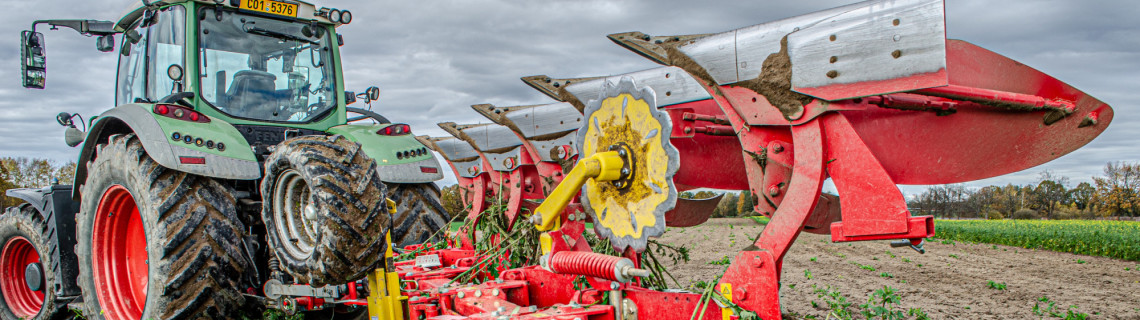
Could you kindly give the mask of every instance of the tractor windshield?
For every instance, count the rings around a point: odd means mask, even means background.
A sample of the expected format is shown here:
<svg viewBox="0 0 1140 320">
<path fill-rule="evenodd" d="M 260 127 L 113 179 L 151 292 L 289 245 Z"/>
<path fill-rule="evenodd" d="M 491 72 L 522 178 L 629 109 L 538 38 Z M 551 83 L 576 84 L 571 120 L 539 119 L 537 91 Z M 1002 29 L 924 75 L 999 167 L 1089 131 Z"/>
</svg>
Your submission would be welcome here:
<svg viewBox="0 0 1140 320">
<path fill-rule="evenodd" d="M 266 18 L 223 9 L 203 8 L 199 15 L 199 52 L 201 59 L 201 96 L 214 107 L 231 116 L 247 119 L 280 122 L 310 122 L 322 117 L 336 107 L 336 87 L 329 43 L 335 38 L 324 26 Z"/>
</svg>

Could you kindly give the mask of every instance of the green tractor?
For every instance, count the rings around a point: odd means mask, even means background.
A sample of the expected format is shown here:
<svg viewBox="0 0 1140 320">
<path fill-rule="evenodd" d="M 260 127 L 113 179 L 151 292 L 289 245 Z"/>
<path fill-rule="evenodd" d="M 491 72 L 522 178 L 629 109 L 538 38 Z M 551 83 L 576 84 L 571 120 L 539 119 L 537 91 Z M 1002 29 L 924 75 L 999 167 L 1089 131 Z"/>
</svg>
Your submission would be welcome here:
<svg viewBox="0 0 1140 320">
<path fill-rule="evenodd" d="M 372 86 L 359 95 L 345 90 L 339 47 L 345 42 L 335 29 L 352 21 L 352 12 L 290 0 L 146 0 L 129 8 L 118 22 L 89 20 L 37 20 L 22 36 L 23 86 L 44 89 L 46 85 L 45 41 L 35 26 L 66 27 L 96 38 L 98 51 L 119 52 L 115 107 L 86 122 L 76 115 L 61 113 L 56 120 L 66 128 L 65 140 L 71 147 L 82 145 L 73 186 L 7 190 L 8 195 L 26 201 L 0 215 L 0 319 L 56 319 L 69 315 L 68 304 L 90 319 L 138 319 L 235 318 L 251 305 L 297 310 L 352 311 L 335 302 L 360 295 L 358 281 L 378 266 L 387 247 L 421 243 L 446 226 L 448 220 L 433 182 L 442 178 L 439 163 L 427 148 L 415 140 L 408 125 L 395 123 L 372 111 L 348 106 L 360 98 L 369 105 L 378 98 L 379 90 Z M 395 200 L 394 215 L 385 199 Z"/>
</svg>

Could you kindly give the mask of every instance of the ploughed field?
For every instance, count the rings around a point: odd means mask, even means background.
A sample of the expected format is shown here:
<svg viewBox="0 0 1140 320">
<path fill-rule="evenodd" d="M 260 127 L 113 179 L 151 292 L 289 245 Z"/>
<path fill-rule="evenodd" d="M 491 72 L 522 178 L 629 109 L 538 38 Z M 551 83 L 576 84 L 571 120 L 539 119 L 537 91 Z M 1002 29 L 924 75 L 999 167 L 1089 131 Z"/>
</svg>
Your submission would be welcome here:
<svg viewBox="0 0 1140 320">
<path fill-rule="evenodd" d="M 1039 225 L 1013 225 L 1014 221 L 980 221 L 963 224 L 958 221 L 937 221 L 936 234 L 945 225 L 947 237 L 961 237 L 969 240 L 940 239 L 927 241 L 925 255 L 908 248 L 890 248 L 887 241 L 831 243 L 830 236 L 802 233 L 785 258 L 780 296 L 785 319 L 837 319 L 847 310 L 855 320 L 864 318 L 863 312 L 874 306 L 862 307 L 876 291 L 889 287 L 898 298 L 897 303 L 887 303 L 885 307 L 905 313 L 918 308 L 931 319 L 1046 319 L 1070 317 L 1076 319 L 1085 313 L 1091 319 L 1140 319 L 1140 262 L 1104 257 L 1019 247 L 1045 248 L 1121 257 L 1136 257 L 1136 225 L 1084 221 L 1060 222 L 1044 221 Z M 745 218 L 716 219 L 692 228 L 669 228 L 660 242 L 688 247 L 691 261 L 669 268 L 683 287 L 715 281 L 738 250 L 747 246 L 764 226 Z M 1002 242 L 1001 238 L 1015 239 L 1013 246 L 975 242 L 980 241 Z M 992 229 L 994 234 L 988 238 L 980 230 Z M 1118 232 L 1132 232 L 1121 237 Z"/>
</svg>

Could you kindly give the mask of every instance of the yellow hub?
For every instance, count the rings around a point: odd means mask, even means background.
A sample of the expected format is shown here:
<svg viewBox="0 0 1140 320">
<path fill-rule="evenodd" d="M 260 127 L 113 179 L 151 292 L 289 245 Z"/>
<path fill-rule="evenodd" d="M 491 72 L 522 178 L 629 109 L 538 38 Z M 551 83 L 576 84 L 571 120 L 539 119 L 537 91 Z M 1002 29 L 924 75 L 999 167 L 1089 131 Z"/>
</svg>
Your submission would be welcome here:
<svg viewBox="0 0 1140 320">
<path fill-rule="evenodd" d="M 586 129 L 582 136 L 581 154 L 585 156 L 600 152 L 605 152 L 616 146 L 627 146 L 622 151 L 633 153 L 629 156 L 631 169 L 628 185 L 592 180 L 586 182 L 583 197 L 588 211 L 596 216 L 595 222 L 608 230 L 612 238 L 646 239 L 647 231 L 658 225 L 664 226 L 663 216 L 656 216 L 657 208 L 669 199 L 669 157 L 663 145 L 669 143 L 662 140 L 663 129 L 668 128 L 652 116 L 656 109 L 644 99 L 638 99 L 627 92 L 601 100 L 599 109 L 590 115 Z"/>
<path fill-rule="evenodd" d="M 534 222 L 540 231 L 557 230 L 561 212 L 580 188 L 584 208 L 595 223 L 595 230 L 600 237 L 608 239 L 619 252 L 631 247 L 638 252 L 644 251 L 649 237 L 662 235 L 665 228 L 664 214 L 675 206 L 677 193 L 672 180 L 679 166 L 679 155 L 669 141 L 672 127 L 666 114 L 657 110 L 654 92 L 649 88 L 638 88 L 632 78 L 625 77 L 617 84 L 607 83 L 600 98 L 587 104 L 584 114 L 588 120 L 579 131 L 580 161 L 537 210 Z"/>
</svg>

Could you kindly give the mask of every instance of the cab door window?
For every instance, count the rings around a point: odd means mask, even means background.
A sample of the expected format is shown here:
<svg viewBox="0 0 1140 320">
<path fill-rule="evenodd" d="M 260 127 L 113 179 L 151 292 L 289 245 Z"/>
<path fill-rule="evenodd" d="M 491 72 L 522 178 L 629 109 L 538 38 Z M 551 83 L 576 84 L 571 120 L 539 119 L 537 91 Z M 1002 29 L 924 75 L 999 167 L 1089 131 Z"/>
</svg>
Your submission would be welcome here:
<svg viewBox="0 0 1140 320">
<path fill-rule="evenodd" d="M 165 9 L 158 14 L 158 20 L 151 27 L 148 50 L 149 64 L 150 69 L 148 87 L 148 96 L 151 101 L 157 101 L 171 94 L 187 90 L 177 86 L 174 80 L 170 79 L 167 70 L 173 65 L 177 65 L 183 68 L 183 74 L 187 69 L 184 64 L 185 15 L 182 6 L 173 6 Z M 185 79 L 182 79 L 181 83 L 185 84 Z"/>
<path fill-rule="evenodd" d="M 116 105 L 141 102 L 145 101 L 146 81 L 146 51 L 149 29 L 138 23 L 135 28 L 123 37 L 122 51 L 119 58 L 118 79 L 118 85 Z"/>
<path fill-rule="evenodd" d="M 133 35 L 124 36 L 123 49 L 128 53 L 120 56 L 118 76 L 117 104 L 154 102 L 173 93 L 177 89 L 174 81 L 169 78 L 166 71 L 172 65 L 184 65 L 185 17 L 183 6 L 170 6 L 159 11 L 149 18 L 140 18 L 133 28 Z"/>
</svg>

